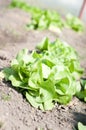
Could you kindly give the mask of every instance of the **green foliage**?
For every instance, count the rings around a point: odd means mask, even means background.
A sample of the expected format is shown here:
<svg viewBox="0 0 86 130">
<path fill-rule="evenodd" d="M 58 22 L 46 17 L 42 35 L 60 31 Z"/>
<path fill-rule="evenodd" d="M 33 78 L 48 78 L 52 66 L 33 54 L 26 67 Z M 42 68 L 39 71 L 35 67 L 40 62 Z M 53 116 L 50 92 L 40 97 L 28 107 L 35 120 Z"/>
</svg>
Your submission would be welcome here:
<svg viewBox="0 0 86 130">
<path fill-rule="evenodd" d="M 80 121 L 78 124 L 78 130 L 86 130 L 86 125 L 83 125 Z"/>
<path fill-rule="evenodd" d="M 81 21 L 76 17 L 72 15 L 67 15 L 66 20 L 65 22 L 60 15 L 60 14 L 55 11 L 45 10 L 43 10 L 39 8 L 30 6 L 26 3 L 24 1 L 18 0 L 20 1 L 16 0 L 12 0 L 10 7 L 16 7 L 22 9 L 27 12 L 30 12 L 32 16 L 31 19 L 31 23 L 27 24 L 27 27 L 30 29 L 37 29 L 41 30 L 48 29 L 53 30 L 51 29 L 57 28 L 62 29 L 64 27 L 68 27 L 74 30 L 74 31 L 81 32 L 83 31 L 83 25 Z"/>
<path fill-rule="evenodd" d="M 84 100 L 85 103 L 86 101 L 86 79 L 81 79 L 81 84 L 82 88 L 81 86 L 81 91 L 76 94 L 76 95 L 79 99 Z"/>
<path fill-rule="evenodd" d="M 10 6 L 8 7 L 13 8 L 15 8 L 16 7 L 24 10 L 25 11 L 29 12 L 31 8 L 28 4 L 21 0 L 12 0 Z"/>
<path fill-rule="evenodd" d="M 34 50 L 31 54 L 28 54 L 28 49 L 24 49 L 20 51 L 14 60 L 12 60 L 11 65 L 9 68 L 5 68 L 3 71 L 5 78 L 7 81 L 11 81 L 12 85 L 13 86 L 19 89 L 24 94 L 31 105 L 37 108 L 39 108 L 43 110 L 49 110 L 53 108 L 54 107 L 54 103 L 57 102 L 63 104 L 67 104 L 71 100 L 73 95 L 80 91 L 81 88 L 79 80 L 83 72 L 83 69 L 80 68 L 80 65 L 77 53 L 76 52 L 73 48 L 66 43 L 58 39 L 54 42 L 51 43 L 48 38 L 45 38 L 41 43 L 36 46 L 38 47 L 36 47 L 38 51 Z"/>
<path fill-rule="evenodd" d="M 39 8 L 35 7 L 32 7 L 28 5 L 24 2 L 15 0 L 12 0 L 10 7 L 17 7 L 24 10 L 25 11 L 30 12 L 32 15 L 32 19 L 31 23 L 27 25 L 29 28 L 30 29 L 40 29 L 41 30 L 48 29 L 53 26 L 60 28 L 62 28 L 64 25 L 63 20 L 62 20 L 60 15 L 55 11 L 43 10 Z"/>
<path fill-rule="evenodd" d="M 67 26 L 70 26 L 68 27 L 76 31 L 77 32 L 82 32 L 84 29 L 83 24 L 80 19 L 70 14 L 69 13 L 66 17 L 66 22 Z"/>
<path fill-rule="evenodd" d="M 54 26 L 54 27 L 59 28 L 61 29 L 64 25 L 63 21 L 60 16 L 59 14 L 54 11 L 44 10 L 39 10 L 39 12 L 34 11 L 33 14 L 31 24 L 27 25 L 30 29 L 37 29 L 41 30 L 48 29 Z"/>
</svg>

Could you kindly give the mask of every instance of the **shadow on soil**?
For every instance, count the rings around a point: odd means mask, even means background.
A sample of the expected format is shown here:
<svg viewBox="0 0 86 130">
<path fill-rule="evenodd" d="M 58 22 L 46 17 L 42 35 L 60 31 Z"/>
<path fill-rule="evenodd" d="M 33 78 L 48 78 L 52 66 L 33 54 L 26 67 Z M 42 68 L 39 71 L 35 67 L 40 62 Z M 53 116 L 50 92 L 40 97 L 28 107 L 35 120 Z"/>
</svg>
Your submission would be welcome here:
<svg viewBox="0 0 86 130">
<path fill-rule="evenodd" d="M 77 129 L 77 123 L 80 122 L 84 125 L 86 125 L 86 114 L 76 112 L 72 113 L 74 114 L 73 121 L 74 119 L 76 123 L 74 124 L 76 129 Z M 86 110 L 85 109 L 85 111 L 86 111 Z"/>
</svg>

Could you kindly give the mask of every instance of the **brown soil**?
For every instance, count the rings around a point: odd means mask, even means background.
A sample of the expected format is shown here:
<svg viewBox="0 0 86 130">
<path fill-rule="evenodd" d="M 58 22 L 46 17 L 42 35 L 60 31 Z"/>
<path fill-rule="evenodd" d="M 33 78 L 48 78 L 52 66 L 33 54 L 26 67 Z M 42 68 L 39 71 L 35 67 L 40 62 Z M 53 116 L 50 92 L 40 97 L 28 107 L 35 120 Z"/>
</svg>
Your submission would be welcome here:
<svg viewBox="0 0 86 130">
<path fill-rule="evenodd" d="M 11 85 L 3 80 L 0 80 L 0 130 L 39 130 L 43 127 L 43 130 L 73 130 L 74 126 L 75 128 L 77 124 L 79 121 L 86 125 L 86 104 L 75 97 L 72 100 L 67 106 L 56 104 L 53 110 L 49 111 L 43 112 L 40 110 L 34 108 L 27 102 L 25 98 L 23 98 L 22 94 L 13 89 Z M 25 23 L 26 25 L 30 19 L 30 15 L 18 9 L 7 9 L 6 6 L 8 3 L 6 4 L 6 0 L 2 0 L 5 1 L 5 2 L 1 2 L 0 5 L 1 10 L 0 11 L 0 70 L 1 70 L 5 67 L 9 66 L 11 60 L 16 56 L 17 52 L 23 48 L 28 48 L 28 50 L 33 50 L 36 45 L 39 42 L 46 36 L 50 38 L 51 40 L 52 41 L 59 37 L 67 42 L 76 49 L 79 54 L 81 60 L 81 64 L 86 70 L 86 31 L 82 34 L 77 34 L 77 33 L 73 31 L 68 29 L 64 29 L 61 34 L 48 31 L 40 31 L 42 32 L 36 31 L 27 31 L 25 27 Z"/>
</svg>

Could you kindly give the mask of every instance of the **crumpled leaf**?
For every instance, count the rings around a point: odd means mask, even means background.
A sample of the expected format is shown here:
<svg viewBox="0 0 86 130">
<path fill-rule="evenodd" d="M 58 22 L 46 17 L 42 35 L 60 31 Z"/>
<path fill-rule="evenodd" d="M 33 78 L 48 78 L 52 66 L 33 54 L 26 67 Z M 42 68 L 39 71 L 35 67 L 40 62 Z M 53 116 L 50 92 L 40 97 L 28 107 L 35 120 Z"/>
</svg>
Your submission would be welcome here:
<svg viewBox="0 0 86 130">
<path fill-rule="evenodd" d="M 46 38 L 39 44 L 38 44 L 36 48 L 38 50 L 33 50 L 31 54 L 29 52 L 28 54 L 28 49 L 24 49 L 19 52 L 14 60 L 12 60 L 10 67 L 4 69 L 3 72 L 6 80 L 11 82 L 13 87 L 19 88 L 26 97 L 28 101 L 29 101 L 31 105 L 37 108 L 39 108 L 43 110 L 49 110 L 53 108 L 54 107 L 54 103 L 57 102 L 61 104 L 65 104 L 69 103 L 72 98 L 75 94 L 80 92 L 81 88 L 79 80 L 83 72 L 83 70 L 80 66 L 80 64 L 78 56 L 75 50 L 65 42 L 62 41 L 58 39 L 54 42 L 50 42 L 48 38 Z"/>
</svg>

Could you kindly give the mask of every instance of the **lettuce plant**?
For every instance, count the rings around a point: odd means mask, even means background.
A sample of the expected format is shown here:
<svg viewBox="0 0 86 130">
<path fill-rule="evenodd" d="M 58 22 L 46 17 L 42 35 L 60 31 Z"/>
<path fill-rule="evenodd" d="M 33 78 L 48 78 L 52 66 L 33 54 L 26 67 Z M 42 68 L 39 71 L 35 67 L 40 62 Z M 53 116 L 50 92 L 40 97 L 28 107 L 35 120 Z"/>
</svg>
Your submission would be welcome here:
<svg viewBox="0 0 86 130">
<path fill-rule="evenodd" d="M 37 29 L 42 30 L 47 29 L 54 30 L 58 29 L 59 31 L 64 27 L 68 27 L 77 32 L 81 32 L 85 29 L 84 28 L 83 24 L 80 19 L 75 16 L 71 15 L 73 14 L 69 14 L 66 16 L 66 20 L 63 19 L 60 15 L 60 14 L 55 11 L 45 10 L 41 9 L 37 7 L 34 7 L 29 5 L 25 2 L 23 1 L 25 0 L 12 0 L 10 6 L 10 7 L 14 8 L 15 7 L 19 8 L 27 12 L 31 13 L 31 23 L 27 24 L 27 27 L 30 29 Z"/>
<path fill-rule="evenodd" d="M 81 32 L 85 29 L 84 28 L 83 24 L 81 20 L 75 16 L 71 15 L 73 14 L 68 14 L 66 17 L 66 22 L 67 26 L 77 32 Z"/>
<path fill-rule="evenodd" d="M 15 87 L 24 94 L 27 99 L 31 105 L 37 108 L 39 108 L 43 110 L 49 110 L 53 108 L 56 101 L 57 102 L 61 104 L 65 104 L 69 103 L 72 98 L 76 93 L 80 91 L 81 88 L 79 80 L 83 72 L 83 70 L 80 66 L 80 64 L 78 56 L 75 50 L 70 46 L 66 43 L 58 39 L 56 41 L 52 42 L 50 42 L 48 38 L 45 38 L 41 43 L 37 45 L 36 50 L 33 50 L 32 53 L 28 53 L 28 49 L 24 49 L 19 52 L 14 60 L 12 60 L 10 67 L 6 68 L 4 68 L 3 72 L 6 80 L 11 82 L 12 86 Z"/>
</svg>

